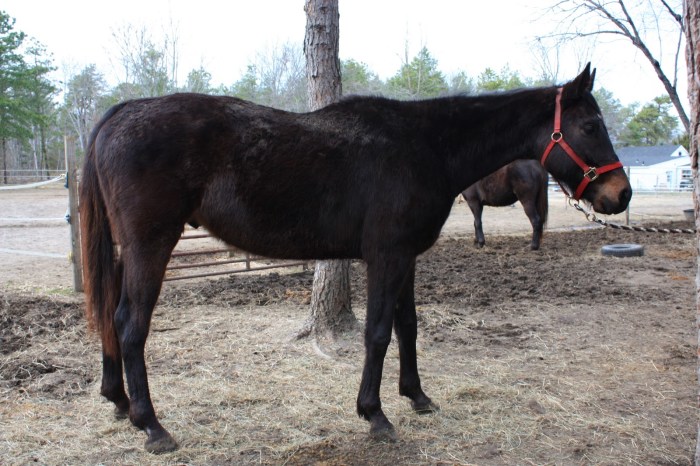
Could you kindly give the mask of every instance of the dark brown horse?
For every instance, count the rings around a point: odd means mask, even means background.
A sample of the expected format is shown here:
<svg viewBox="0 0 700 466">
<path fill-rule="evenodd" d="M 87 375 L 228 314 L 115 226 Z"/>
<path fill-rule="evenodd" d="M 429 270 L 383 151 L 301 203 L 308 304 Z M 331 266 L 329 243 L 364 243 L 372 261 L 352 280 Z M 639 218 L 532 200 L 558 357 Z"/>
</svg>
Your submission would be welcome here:
<svg viewBox="0 0 700 466">
<path fill-rule="evenodd" d="M 519 200 L 523 207 L 533 229 L 533 233 L 530 247 L 533 251 L 539 249 L 544 227 L 546 223 L 548 211 L 548 174 L 538 160 L 523 159 L 517 160 L 476 182 L 463 191 L 462 195 L 470 208 L 474 217 L 475 243 L 479 247 L 484 247 L 485 241 L 482 224 L 483 205 L 500 207 L 512 205 Z"/>
<path fill-rule="evenodd" d="M 582 195 L 598 212 L 609 214 L 624 211 L 633 193 L 610 142 L 599 109 L 591 93 L 593 77 L 588 66 L 577 78 L 561 87 L 536 88 L 476 97 L 457 96 L 409 103 L 372 97 L 351 98 L 307 114 L 288 113 L 233 98 L 183 94 L 124 102 L 110 109 L 93 130 L 82 174 L 80 201 L 87 313 L 102 337 L 103 374 L 101 393 L 116 405 L 116 412 L 147 433 L 146 450 L 159 453 L 178 446 L 156 417 L 149 392 L 144 353 L 150 322 L 170 255 L 187 222 L 202 225 L 222 240 L 252 253 L 279 258 L 316 259 L 358 258 L 366 261 L 368 290 L 365 338 L 366 353 L 356 412 L 370 422 L 370 434 L 379 439 L 395 439 L 394 428 L 381 409 L 380 390 L 384 359 L 394 327 L 400 354 L 399 393 L 409 398 L 418 413 L 437 409 L 421 387 L 416 360 L 416 311 L 414 301 L 415 259 L 435 242 L 457 196 L 464 188 L 517 158 L 531 158 L 547 148 L 546 168 L 562 183 L 572 188 L 585 184 Z M 588 167 L 599 167 L 585 173 L 564 147 L 564 138 Z M 129 392 L 124 389 L 123 371 Z"/>
</svg>

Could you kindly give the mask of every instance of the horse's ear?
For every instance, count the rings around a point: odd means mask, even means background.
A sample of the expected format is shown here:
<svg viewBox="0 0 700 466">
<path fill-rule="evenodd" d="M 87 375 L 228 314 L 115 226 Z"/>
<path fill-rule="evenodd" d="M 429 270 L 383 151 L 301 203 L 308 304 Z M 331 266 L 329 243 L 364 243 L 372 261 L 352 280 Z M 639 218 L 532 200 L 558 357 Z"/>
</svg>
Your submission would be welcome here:
<svg viewBox="0 0 700 466">
<path fill-rule="evenodd" d="M 594 81 L 596 72 L 595 69 L 591 72 L 591 64 L 589 62 L 584 69 L 574 80 L 564 85 L 563 98 L 578 99 L 586 92 L 592 91 Z"/>
</svg>

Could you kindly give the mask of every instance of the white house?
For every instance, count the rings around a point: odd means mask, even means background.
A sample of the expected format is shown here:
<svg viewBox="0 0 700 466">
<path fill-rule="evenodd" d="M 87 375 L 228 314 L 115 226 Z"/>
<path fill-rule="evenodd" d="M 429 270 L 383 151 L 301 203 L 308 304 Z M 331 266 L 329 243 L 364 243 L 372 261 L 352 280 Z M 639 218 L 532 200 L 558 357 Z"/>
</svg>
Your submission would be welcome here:
<svg viewBox="0 0 700 466">
<path fill-rule="evenodd" d="M 689 153 L 683 146 L 669 145 L 657 146 L 625 147 L 615 150 L 628 173 L 633 190 L 639 191 L 664 189 L 669 190 L 684 190 L 692 188 L 692 174 Z"/>
</svg>

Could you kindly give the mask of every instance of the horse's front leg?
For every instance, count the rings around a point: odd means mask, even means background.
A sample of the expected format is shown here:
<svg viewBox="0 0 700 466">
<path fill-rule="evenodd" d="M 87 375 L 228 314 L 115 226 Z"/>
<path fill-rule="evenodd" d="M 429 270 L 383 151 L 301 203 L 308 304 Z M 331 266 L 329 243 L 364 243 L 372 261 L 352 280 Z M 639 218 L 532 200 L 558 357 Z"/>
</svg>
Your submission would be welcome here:
<svg viewBox="0 0 700 466">
<path fill-rule="evenodd" d="M 380 399 L 380 389 L 384 360 L 391 337 L 392 325 L 400 291 L 407 279 L 413 258 L 407 257 L 388 257 L 382 256 L 367 260 L 368 297 L 365 336 L 365 360 L 361 383 L 357 400 L 357 413 L 370 422 L 370 436 L 380 441 L 397 441 L 397 436 L 394 427 L 383 412 Z"/>
<path fill-rule="evenodd" d="M 125 271 L 122 289 L 122 296 L 115 315 L 115 322 L 121 348 L 130 400 L 129 417 L 133 425 L 145 431 L 148 436 L 144 448 L 151 453 L 162 453 L 177 449 L 177 444 L 171 435 L 162 427 L 157 418 L 151 400 L 144 356 L 144 348 L 149 331 L 151 318 L 160 290 L 166 266 L 172 247 L 165 249 L 162 244 L 151 248 L 125 248 L 123 254 Z"/>
<path fill-rule="evenodd" d="M 410 398 L 413 409 L 419 414 L 423 414 L 435 412 L 439 409 L 425 393 L 422 389 L 418 372 L 416 344 L 417 334 L 417 320 L 414 293 L 415 269 L 415 260 L 414 260 L 401 292 L 394 317 L 394 327 L 399 345 L 400 365 L 399 394 Z"/>
</svg>

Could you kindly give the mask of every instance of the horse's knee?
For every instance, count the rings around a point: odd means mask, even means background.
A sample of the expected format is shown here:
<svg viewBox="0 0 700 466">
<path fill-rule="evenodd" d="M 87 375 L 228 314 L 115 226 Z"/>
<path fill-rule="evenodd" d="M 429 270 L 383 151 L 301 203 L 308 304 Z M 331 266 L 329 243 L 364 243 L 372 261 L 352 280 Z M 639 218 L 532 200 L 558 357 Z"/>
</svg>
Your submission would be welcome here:
<svg viewBox="0 0 700 466">
<path fill-rule="evenodd" d="M 385 353 L 391 341 L 391 329 L 388 332 L 382 329 L 381 331 L 367 332 L 365 335 L 365 347 L 369 350 L 380 351 L 381 353 Z"/>
</svg>

